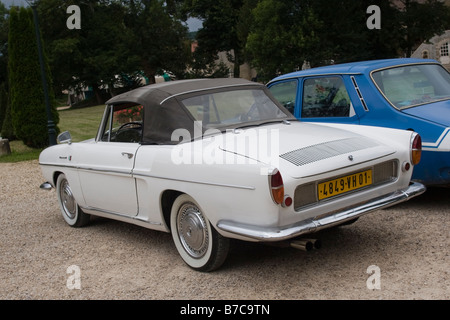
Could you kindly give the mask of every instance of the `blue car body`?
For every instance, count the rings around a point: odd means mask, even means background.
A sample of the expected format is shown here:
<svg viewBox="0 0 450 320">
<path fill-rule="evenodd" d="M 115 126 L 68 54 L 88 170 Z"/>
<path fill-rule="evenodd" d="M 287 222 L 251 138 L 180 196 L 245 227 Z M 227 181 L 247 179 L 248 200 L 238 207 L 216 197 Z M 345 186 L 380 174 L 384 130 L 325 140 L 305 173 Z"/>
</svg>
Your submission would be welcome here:
<svg viewBox="0 0 450 320">
<path fill-rule="evenodd" d="M 267 85 L 274 96 L 300 120 L 315 122 L 329 122 L 386 127 L 416 131 L 421 135 L 423 148 L 421 162 L 414 169 L 413 179 L 429 186 L 450 186 L 450 74 L 436 60 L 401 58 L 358 62 L 321 67 L 290 73 L 274 78 Z"/>
</svg>

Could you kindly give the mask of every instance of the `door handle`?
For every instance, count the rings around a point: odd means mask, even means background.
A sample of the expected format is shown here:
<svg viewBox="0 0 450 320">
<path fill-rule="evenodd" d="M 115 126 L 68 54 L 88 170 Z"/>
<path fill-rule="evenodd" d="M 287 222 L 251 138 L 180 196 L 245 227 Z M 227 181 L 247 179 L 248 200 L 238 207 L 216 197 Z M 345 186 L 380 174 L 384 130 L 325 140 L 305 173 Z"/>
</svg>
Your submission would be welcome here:
<svg viewBox="0 0 450 320">
<path fill-rule="evenodd" d="M 133 156 L 133 154 L 132 153 L 122 152 L 122 154 L 121 152 L 122 156 L 126 156 L 129 158 L 127 159 L 131 159 Z"/>
</svg>

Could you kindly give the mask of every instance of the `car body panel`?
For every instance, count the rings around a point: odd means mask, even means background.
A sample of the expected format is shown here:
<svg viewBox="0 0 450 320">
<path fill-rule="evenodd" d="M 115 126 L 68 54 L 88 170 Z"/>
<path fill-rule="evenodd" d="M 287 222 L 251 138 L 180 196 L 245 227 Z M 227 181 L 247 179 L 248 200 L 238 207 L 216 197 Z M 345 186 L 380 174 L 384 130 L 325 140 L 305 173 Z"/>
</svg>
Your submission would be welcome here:
<svg viewBox="0 0 450 320">
<path fill-rule="evenodd" d="M 309 122 L 342 123 L 377 126 L 416 131 L 421 135 L 423 147 L 422 161 L 414 168 L 413 180 L 429 185 L 450 185 L 450 137 L 449 133 L 450 125 L 450 99 L 417 105 L 402 109 L 396 108 L 389 102 L 373 79 L 373 73 L 378 71 L 389 70 L 396 67 L 429 65 L 434 66 L 441 66 L 437 61 L 422 59 L 404 59 L 391 59 L 366 61 L 315 68 L 286 74 L 273 79 L 267 85 L 277 98 L 276 85 L 292 81 L 297 81 L 297 87 L 293 113 L 299 120 Z M 345 86 L 355 115 L 343 117 L 333 116 L 309 117 L 302 116 L 302 108 L 304 96 L 303 91 L 305 83 L 318 79 L 331 79 L 339 78 Z M 278 98 L 282 103 L 280 98 L 283 94 L 279 93 Z"/>
<path fill-rule="evenodd" d="M 450 127 L 450 101 L 438 101 L 440 102 L 435 102 L 425 106 L 423 105 L 412 108 L 407 109 L 402 112 L 413 116 L 419 118 L 428 120 L 447 127 Z"/>
<path fill-rule="evenodd" d="M 75 161 L 78 167 L 79 179 L 83 192 L 86 207 L 105 210 L 109 212 L 116 212 L 134 217 L 138 213 L 137 206 L 136 186 L 132 173 L 134 162 L 134 156 L 139 146 L 137 143 L 113 143 L 99 142 L 91 144 L 80 144 L 75 147 L 73 153 L 77 155 Z M 127 202 L 122 200 L 127 198 Z"/>
</svg>

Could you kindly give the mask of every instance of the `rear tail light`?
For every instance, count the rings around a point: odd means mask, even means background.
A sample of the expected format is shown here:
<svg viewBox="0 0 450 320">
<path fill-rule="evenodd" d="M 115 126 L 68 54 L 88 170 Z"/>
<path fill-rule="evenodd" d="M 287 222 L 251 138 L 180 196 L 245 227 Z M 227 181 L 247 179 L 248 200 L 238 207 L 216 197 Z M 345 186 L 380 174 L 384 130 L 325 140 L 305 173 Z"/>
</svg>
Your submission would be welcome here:
<svg viewBox="0 0 450 320">
<path fill-rule="evenodd" d="M 412 138 L 411 147 L 411 162 L 413 165 L 417 165 L 420 162 L 422 150 L 422 143 L 420 134 L 414 133 Z"/>
<path fill-rule="evenodd" d="M 284 200 L 284 186 L 282 177 L 280 173 L 276 168 L 269 176 L 269 186 L 271 193 L 272 198 L 275 203 L 278 204 L 282 204 Z"/>
</svg>

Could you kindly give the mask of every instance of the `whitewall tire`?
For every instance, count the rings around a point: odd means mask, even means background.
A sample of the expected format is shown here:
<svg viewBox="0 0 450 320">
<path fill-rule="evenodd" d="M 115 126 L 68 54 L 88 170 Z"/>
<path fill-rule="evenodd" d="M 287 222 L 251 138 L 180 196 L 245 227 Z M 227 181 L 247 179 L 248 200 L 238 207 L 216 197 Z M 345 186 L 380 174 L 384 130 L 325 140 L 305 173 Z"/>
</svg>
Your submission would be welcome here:
<svg viewBox="0 0 450 320">
<path fill-rule="evenodd" d="M 212 271 L 220 267 L 226 259 L 229 248 L 229 239 L 222 236 L 212 227 L 209 221 L 200 208 L 200 206 L 188 195 L 182 193 L 174 202 L 171 210 L 170 223 L 172 236 L 176 247 L 183 260 L 192 268 L 199 271 Z"/>
<path fill-rule="evenodd" d="M 70 226 L 75 227 L 81 227 L 85 225 L 89 222 L 90 216 L 82 211 L 79 207 L 74 197 L 68 181 L 64 174 L 60 174 L 57 179 L 56 188 L 57 196 L 61 212 L 64 219 Z"/>
</svg>

